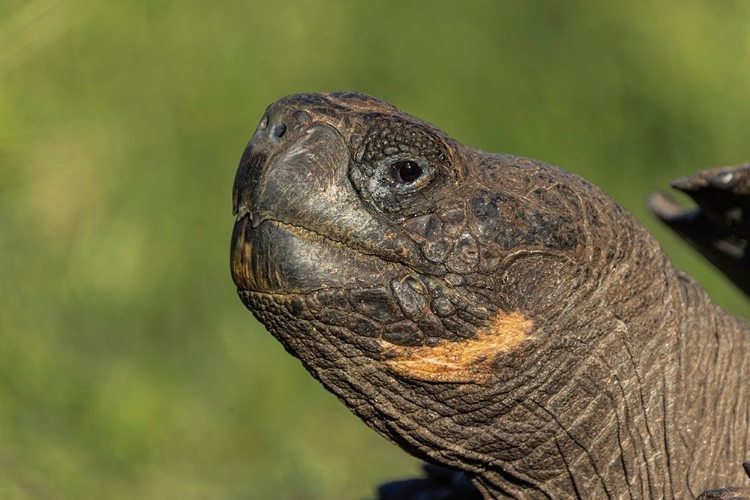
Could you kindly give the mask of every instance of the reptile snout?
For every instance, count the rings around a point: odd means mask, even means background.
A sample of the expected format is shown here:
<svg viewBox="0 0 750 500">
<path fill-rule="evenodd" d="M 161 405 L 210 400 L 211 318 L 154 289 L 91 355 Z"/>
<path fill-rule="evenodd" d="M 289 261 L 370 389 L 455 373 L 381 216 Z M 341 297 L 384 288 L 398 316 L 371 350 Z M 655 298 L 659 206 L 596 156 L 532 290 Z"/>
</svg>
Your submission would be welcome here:
<svg viewBox="0 0 750 500">
<path fill-rule="evenodd" d="M 240 163 L 240 167 L 236 175 L 233 195 L 234 201 L 234 213 L 238 216 L 238 220 L 247 215 L 252 219 L 254 227 L 262 220 L 257 212 L 258 196 L 263 189 L 263 177 L 269 163 L 282 156 L 300 152 L 299 140 L 308 130 L 312 120 L 307 112 L 285 102 L 280 101 L 268 107 L 247 146 Z"/>
<path fill-rule="evenodd" d="M 294 133 L 290 134 L 289 131 L 298 132 L 312 121 L 308 113 L 284 102 L 277 102 L 269 107 L 264 114 L 249 145 L 272 154 L 275 149 L 283 148 L 286 142 L 293 140 Z"/>
<path fill-rule="evenodd" d="M 269 109 L 264 115 L 258 127 L 255 135 L 253 139 L 256 141 L 271 143 L 272 144 L 280 142 L 283 138 L 287 131 L 286 118 L 285 114 L 279 110 Z"/>
</svg>

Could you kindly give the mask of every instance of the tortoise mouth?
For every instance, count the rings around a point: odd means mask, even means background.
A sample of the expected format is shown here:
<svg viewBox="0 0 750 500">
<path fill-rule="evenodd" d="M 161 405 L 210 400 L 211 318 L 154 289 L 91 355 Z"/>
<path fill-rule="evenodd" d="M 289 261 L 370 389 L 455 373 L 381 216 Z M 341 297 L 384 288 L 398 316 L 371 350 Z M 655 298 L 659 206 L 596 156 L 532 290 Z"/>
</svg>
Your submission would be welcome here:
<svg viewBox="0 0 750 500">
<path fill-rule="evenodd" d="M 245 214 L 236 221 L 232 235 L 231 254 L 231 272 L 237 288 L 241 290 L 268 293 L 307 293 L 318 290 L 336 288 L 367 288 L 378 282 L 386 282 L 413 272 L 404 265 L 384 260 L 377 256 L 363 253 L 357 249 L 307 228 L 271 219 L 265 219 L 254 228 L 249 215 Z"/>
</svg>

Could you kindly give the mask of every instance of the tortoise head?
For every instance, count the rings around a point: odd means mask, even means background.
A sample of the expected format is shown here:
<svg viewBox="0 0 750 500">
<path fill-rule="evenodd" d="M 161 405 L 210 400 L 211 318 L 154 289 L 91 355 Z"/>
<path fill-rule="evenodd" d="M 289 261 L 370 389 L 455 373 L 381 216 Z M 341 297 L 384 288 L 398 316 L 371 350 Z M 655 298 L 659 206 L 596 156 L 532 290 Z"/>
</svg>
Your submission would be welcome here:
<svg viewBox="0 0 750 500">
<path fill-rule="evenodd" d="M 597 338 L 602 328 L 589 326 L 615 321 L 617 310 L 601 308 L 615 293 L 620 307 L 631 307 L 641 289 L 636 282 L 623 286 L 634 266 L 658 259 L 649 236 L 601 191 L 576 176 L 537 161 L 506 155 L 491 155 L 460 144 L 435 127 L 371 97 L 352 93 L 291 95 L 268 107 L 240 162 L 234 186 L 235 223 L 231 254 L 232 274 L 242 301 L 284 346 L 369 425 L 418 456 L 476 472 L 503 454 L 499 447 L 519 453 L 505 438 L 509 421 L 523 421 L 526 397 L 544 393 L 546 399 L 570 381 L 576 355 Z M 532 448 L 535 439 L 529 431 L 525 447 Z"/>
</svg>

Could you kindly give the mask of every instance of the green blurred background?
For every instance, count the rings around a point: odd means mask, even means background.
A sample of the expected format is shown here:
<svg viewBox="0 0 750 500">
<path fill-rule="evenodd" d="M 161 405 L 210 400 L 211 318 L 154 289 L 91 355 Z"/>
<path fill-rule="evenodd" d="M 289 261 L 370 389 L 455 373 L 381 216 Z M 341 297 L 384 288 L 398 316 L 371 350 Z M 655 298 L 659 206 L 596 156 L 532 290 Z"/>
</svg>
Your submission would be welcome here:
<svg viewBox="0 0 750 500">
<path fill-rule="evenodd" d="M 714 165 L 727 165 L 750 159 L 750 3 L 745 0 L 613 2 L 574 1 L 356 2 L 271 2 L 0 0 L 0 498 L 365 499 L 378 482 L 415 474 L 419 464 L 366 428 L 316 382 L 255 322 L 236 297 L 228 270 L 231 186 L 238 158 L 268 104 L 286 94 L 305 91 L 356 90 L 382 98 L 435 124 L 463 142 L 488 150 L 510 152 L 556 163 L 599 184 L 655 232 L 677 265 L 695 275 L 723 307 L 747 316 L 748 304 L 728 283 L 652 219 L 643 207 L 647 194 L 680 175 Z"/>
</svg>

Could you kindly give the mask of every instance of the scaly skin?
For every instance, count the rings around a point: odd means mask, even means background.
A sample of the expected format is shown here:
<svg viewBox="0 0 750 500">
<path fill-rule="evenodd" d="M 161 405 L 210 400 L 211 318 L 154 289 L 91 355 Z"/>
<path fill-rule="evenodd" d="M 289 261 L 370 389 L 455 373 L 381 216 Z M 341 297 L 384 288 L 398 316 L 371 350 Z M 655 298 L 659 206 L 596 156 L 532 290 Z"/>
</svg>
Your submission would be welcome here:
<svg viewBox="0 0 750 500">
<path fill-rule="evenodd" d="M 750 386 L 743 380 L 750 367 L 750 326 L 717 308 L 688 276 L 674 269 L 649 232 L 598 188 L 575 175 L 537 161 L 503 154 L 489 154 L 462 145 L 436 128 L 378 100 L 356 93 L 290 95 L 269 107 L 242 158 L 235 183 L 234 202 L 237 215 L 232 247 L 232 274 L 243 302 L 292 355 L 369 426 L 417 457 L 465 471 L 486 498 L 694 498 L 706 489 L 744 483 L 741 463 L 750 451 Z"/>
</svg>

